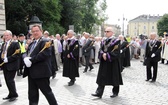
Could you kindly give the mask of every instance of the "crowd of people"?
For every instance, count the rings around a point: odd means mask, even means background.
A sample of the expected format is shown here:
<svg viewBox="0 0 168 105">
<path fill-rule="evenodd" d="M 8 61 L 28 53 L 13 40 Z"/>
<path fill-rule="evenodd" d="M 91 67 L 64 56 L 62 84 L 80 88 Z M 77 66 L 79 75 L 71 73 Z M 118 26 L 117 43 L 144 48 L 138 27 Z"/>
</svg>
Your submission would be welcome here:
<svg viewBox="0 0 168 105">
<path fill-rule="evenodd" d="M 107 85 L 113 86 L 111 98 L 118 96 L 120 87 L 120 85 L 123 85 L 122 74 L 125 67 L 131 66 L 130 60 L 134 59 L 139 60 L 146 66 L 146 81 L 156 82 L 157 76 L 158 62 L 164 63 L 168 64 L 168 56 L 166 52 L 168 51 L 168 34 L 165 34 L 163 38 L 159 38 L 156 33 L 152 32 L 148 37 L 142 35 L 137 37 L 124 37 L 123 35 L 115 36 L 111 27 L 107 27 L 105 30 L 105 37 L 95 37 L 87 32 L 83 32 L 81 36 L 81 34 L 76 35 L 73 30 L 68 30 L 66 34 L 60 35 L 61 34 L 52 35 L 47 31 L 42 30 L 41 26 L 37 25 L 33 25 L 30 33 L 27 37 L 23 34 L 19 34 L 18 36 L 14 36 L 10 30 L 6 30 L 3 34 L 3 36 L 1 39 L 1 52 L 0 67 L 3 71 L 4 77 L 9 93 L 3 100 L 14 101 L 18 96 L 17 90 L 16 88 L 14 79 L 16 74 L 19 76 L 28 77 L 28 93 L 29 105 L 38 105 L 39 97 L 39 88 L 43 94 L 44 94 L 50 105 L 56 105 L 58 104 L 53 92 L 50 86 L 50 78 L 55 79 L 57 70 L 63 69 L 62 76 L 64 77 L 68 77 L 70 80 L 67 85 L 72 86 L 75 84 L 76 78 L 80 76 L 79 71 L 79 67 L 84 66 L 83 73 L 86 73 L 94 69 L 94 64 L 99 64 L 99 67 L 96 82 L 98 86 L 95 93 L 90 95 L 95 97 L 102 98 L 104 90 Z M 2 85 L 0 82 L 0 86 Z"/>
</svg>

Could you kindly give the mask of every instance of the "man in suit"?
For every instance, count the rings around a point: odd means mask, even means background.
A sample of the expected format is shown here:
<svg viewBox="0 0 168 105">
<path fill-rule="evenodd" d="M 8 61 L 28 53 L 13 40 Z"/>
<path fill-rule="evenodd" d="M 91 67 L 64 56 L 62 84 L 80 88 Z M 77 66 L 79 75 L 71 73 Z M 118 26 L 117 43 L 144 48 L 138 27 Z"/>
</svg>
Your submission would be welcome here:
<svg viewBox="0 0 168 105">
<path fill-rule="evenodd" d="M 47 100 L 50 105 L 58 105 L 54 95 L 50 86 L 50 81 L 49 79 L 52 74 L 51 57 L 52 57 L 51 46 L 48 40 L 44 38 L 42 38 L 42 30 L 41 26 L 37 25 L 33 25 L 31 29 L 32 35 L 34 39 L 32 43 L 29 46 L 24 58 L 25 67 L 23 77 L 29 76 L 28 77 L 28 91 L 29 105 L 38 105 L 39 97 L 39 89 L 44 94 Z"/>
<path fill-rule="evenodd" d="M 119 90 L 119 85 L 122 85 L 123 83 L 121 73 L 121 68 L 119 62 L 120 64 L 119 58 L 120 60 L 120 40 L 119 40 L 113 36 L 113 32 L 111 27 L 107 27 L 105 30 L 106 35 L 107 39 L 102 41 L 99 53 L 99 57 L 100 61 L 99 69 L 97 77 L 97 81 L 96 82 L 98 85 L 98 87 L 95 94 L 93 94 L 91 95 L 97 97 L 101 98 L 103 94 L 105 86 L 108 85 L 112 85 L 113 87 L 112 91 L 113 95 L 109 96 L 112 98 L 118 96 Z"/>
<path fill-rule="evenodd" d="M 89 62 L 90 60 L 91 51 L 93 48 L 94 40 L 89 39 L 90 34 L 89 33 L 85 33 L 85 37 L 84 35 L 85 39 L 84 46 L 83 45 L 82 52 L 85 58 L 86 63 L 85 68 L 83 72 L 83 73 L 87 72 L 89 66 L 90 68 L 90 72 L 93 68 L 93 67 L 91 63 Z"/>
<path fill-rule="evenodd" d="M 70 82 L 68 82 L 68 86 L 70 86 L 74 85 L 74 84 L 76 80 L 76 79 L 74 78 L 79 77 L 79 44 L 78 40 L 74 37 L 74 31 L 72 30 L 68 30 L 67 34 L 68 38 L 66 41 L 64 53 L 64 57 L 63 70 L 63 76 L 66 77 L 70 78 Z"/>
<path fill-rule="evenodd" d="M 4 76 L 7 87 L 9 91 L 9 93 L 7 97 L 6 97 L 2 99 L 5 100 L 14 101 L 18 96 L 17 92 L 16 91 L 15 81 L 14 80 L 16 72 L 19 68 L 19 62 L 20 52 L 20 48 L 18 42 L 16 42 L 12 41 L 12 32 L 10 30 L 6 30 L 3 35 L 4 41 L 4 42 L 1 49 L 1 59 L 0 63 L 2 64 L 1 67 L 1 69 L 3 69 Z M 17 51 L 18 49 L 18 53 Z"/>
<path fill-rule="evenodd" d="M 147 77 L 146 81 L 150 81 L 148 80 L 152 79 L 151 82 L 155 82 L 157 77 L 158 61 L 160 61 L 161 57 L 161 49 L 162 45 L 161 42 L 156 39 L 156 33 L 151 33 L 150 36 L 150 40 L 147 42 L 146 49 L 145 57 L 146 61 L 146 67 Z M 152 73 L 151 68 L 153 67 L 153 76 Z"/>
</svg>

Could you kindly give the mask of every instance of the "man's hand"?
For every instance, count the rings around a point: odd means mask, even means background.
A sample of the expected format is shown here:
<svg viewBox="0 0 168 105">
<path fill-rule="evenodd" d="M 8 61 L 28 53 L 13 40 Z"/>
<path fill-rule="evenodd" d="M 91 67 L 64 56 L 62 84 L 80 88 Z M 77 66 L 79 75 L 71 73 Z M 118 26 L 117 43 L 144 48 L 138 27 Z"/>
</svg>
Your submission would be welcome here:
<svg viewBox="0 0 168 105">
<path fill-rule="evenodd" d="M 24 62 L 26 66 L 27 67 L 31 67 L 32 63 L 31 60 L 30 62 L 31 57 L 26 57 L 24 58 Z"/>
<path fill-rule="evenodd" d="M 6 56 L 4 59 L 4 63 L 8 63 L 8 60 Z"/>
<path fill-rule="evenodd" d="M 68 53 L 67 58 L 70 58 L 70 55 Z"/>
<path fill-rule="evenodd" d="M 108 54 L 104 53 L 103 52 L 103 56 L 102 54 L 104 60 L 106 61 L 107 59 L 106 55 Z"/>
<path fill-rule="evenodd" d="M 155 57 L 155 56 L 154 52 L 151 56 L 151 58 Z"/>
</svg>

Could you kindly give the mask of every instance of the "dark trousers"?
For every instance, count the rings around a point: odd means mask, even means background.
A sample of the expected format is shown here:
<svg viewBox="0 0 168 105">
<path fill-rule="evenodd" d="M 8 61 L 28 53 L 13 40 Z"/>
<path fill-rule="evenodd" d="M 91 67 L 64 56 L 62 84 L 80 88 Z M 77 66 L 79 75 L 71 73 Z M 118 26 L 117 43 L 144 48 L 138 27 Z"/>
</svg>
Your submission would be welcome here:
<svg viewBox="0 0 168 105">
<path fill-rule="evenodd" d="M 50 105 L 58 105 L 54 95 L 51 88 L 50 87 L 50 83 L 49 78 L 48 78 L 32 79 L 29 75 L 28 80 L 28 91 L 29 105 L 38 105 L 39 97 L 39 93 L 38 89 L 40 89 L 42 93 L 43 93 L 47 100 L 49 104 Z"/>
<path fill-rule="evenodd" d="M 157 77 L 157 74 L 158 62 L 156 62 L 150 61 L 149 63 L 148 61 L 146 66 L 147 72 L 147 79 L 151 79 L 155 81 Z M 151 69 L 153 66 L 153 77 L 152 74 L 152 70 Z"/>
<path fill-rule="evenodd" d="M 161 60 L 161 64 L 162 62 L 164 65 L 164 60 L 166 60 L 162 58 Z M 168 64 L 168 60 L 165 61 L 167 61 L 166 64 Z"/>
<path fill-rule="evenodd" d="M 91 63 L 90 62 L 90 56 L 85 56 L 86 66 L 85 65 L 85 70 L 86 72 L 89 66 L 91 70 L 93 67 Z"/>
<path fill-rule="evenodd" d="M 103 85 L 98 85 L 98 87 L 96 91 L 97 94 L 101 96 L 103 95 L 104 90 L 105 86 Z M 118 95 L 119 91 L 119 86 L 113 86 L 112 91 L 112 93 Z"/>
<path fill-rule="evenodd" d="M 14 97 L 18 97 L 18 95 L 16 91 L 16 88 L 14 79 L 16 74 L 16 70 L 12 71 L 9 71 L 5 69 L 3 71 L 6 84 L 9 92 L 8 97 L 11 97 L 9 98 Z"/>
<path fill-rule="evenodd" d="M 18 72 L 19 74 L 23 74 L 23 72 L 22 71 L 24 66 L 24 62 L 22 56 L 24 54 L 21 54 L 20 59 L 20 66 Z"/>
</svg>

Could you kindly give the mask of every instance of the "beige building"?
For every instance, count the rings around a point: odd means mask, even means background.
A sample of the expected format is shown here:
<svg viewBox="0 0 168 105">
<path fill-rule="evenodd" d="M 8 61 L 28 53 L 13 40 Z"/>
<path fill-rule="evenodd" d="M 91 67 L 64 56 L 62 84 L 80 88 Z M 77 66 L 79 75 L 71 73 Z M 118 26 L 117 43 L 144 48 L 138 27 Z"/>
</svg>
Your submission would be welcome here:
<svg viewBox="0 0 168 105">
<path fill-rule="evenodd" d="M 4 0 L 0 0 L 0 37 L 6 29 L 6 25 L 5 14 L 5 9 Z"/>
<path fill-rule="evenodd" d="M 148 35 L 152 32 L 157 32 L 155 33 L 159 32 L 157 30 L 157 24 L 158 20 L 163 16 L 158 16 L 160 15 L 157 16 L 145 15 L 141 15 L 129 21 L 128 26 L 128 34 L 131 36 L 137 36 L 141 34 L 149 36 Z"/>
</svg>

